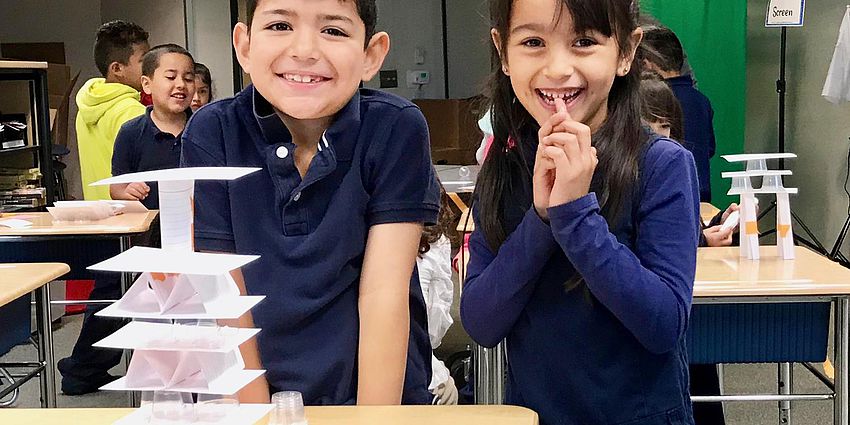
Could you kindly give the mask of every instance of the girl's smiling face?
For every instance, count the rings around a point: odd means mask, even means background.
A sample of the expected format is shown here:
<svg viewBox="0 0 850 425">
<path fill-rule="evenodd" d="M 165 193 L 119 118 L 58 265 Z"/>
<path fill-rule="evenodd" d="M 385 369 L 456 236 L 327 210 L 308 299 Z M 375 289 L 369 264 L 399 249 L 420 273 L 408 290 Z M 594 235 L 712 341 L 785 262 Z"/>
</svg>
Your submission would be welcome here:
<svg viewBox="0 0 850 425">
<path fill-rule="evenodd" d="M 608 96 L 615 78 L 627 74 L 634 55 L 634 49 L 630 50 L 631 54 L 624 57 L 615 37 L 592 30 L 577 33 L 572 16 L 561 0 L 520 0 L 513 3 L 507 40 L 502 46 L 502 38 L 496 29 L 492 31 L 493 40 L 502 57 L 503 71 L 508 75 L 517 98 L 538 124 L 544 123 L 555 111 L 554 98 L 563 98 L 572 118 L 589 126 L 594 131 L 600 127 L 607 117 Z M 631 35 L 636 47 L 640 39 L 640 29 Z"/>
</svg>

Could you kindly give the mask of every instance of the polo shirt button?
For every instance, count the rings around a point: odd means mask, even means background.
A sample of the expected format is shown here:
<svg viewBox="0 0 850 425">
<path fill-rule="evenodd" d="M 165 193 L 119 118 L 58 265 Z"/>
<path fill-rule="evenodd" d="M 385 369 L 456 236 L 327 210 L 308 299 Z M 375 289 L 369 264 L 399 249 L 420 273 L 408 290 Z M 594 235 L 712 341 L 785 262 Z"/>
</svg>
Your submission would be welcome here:
<svg viewBox="0 0 850 425">
<path fill-rule="evenodd" d="M 299 201 L 301 196 L 301 192 L 297 192 L 293 197 L 293 201 L 297 202 Z"/>
<path fill-rule="evenodd" d="M 281 159 L 283 159 L 287 157 L 289 153 L 288 149 L 284 146 L 280 146 L 276 151 L 276 156 Z"/>
</svg>

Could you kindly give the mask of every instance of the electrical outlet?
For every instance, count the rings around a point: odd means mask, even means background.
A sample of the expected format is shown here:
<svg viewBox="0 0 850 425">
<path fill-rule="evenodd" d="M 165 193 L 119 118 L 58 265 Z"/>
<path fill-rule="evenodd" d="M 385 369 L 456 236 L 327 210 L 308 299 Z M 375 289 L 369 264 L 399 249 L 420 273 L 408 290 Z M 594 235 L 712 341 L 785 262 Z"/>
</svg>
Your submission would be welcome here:
<svg viewBox="0 0 850 425">
<path fill-rule="evenodd" d="M 421 86 L 426 85 L 430 83 L 430 72 L 426 70 L 416 70 L 412 71 L 407 71 L 406 80 L 408 88 L 418 88 Z"/>
<path fill-rule="evenodd" d="M 398 75 L 397 70 L 383 70 L 379 72 L 380 84 L 380 88 L 398 88 Z"/>
</svg>

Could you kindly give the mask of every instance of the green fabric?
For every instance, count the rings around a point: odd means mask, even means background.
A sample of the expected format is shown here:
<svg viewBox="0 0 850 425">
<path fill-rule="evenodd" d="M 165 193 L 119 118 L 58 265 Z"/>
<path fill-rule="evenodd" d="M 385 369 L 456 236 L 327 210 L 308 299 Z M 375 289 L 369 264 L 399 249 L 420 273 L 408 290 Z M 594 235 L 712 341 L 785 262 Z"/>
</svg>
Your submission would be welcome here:
<svg viewBox="0 0 850 425">
<path fill-rule="evenodd" d="M 712 203 L 722 209 L 732 202 L 737 202 L 737 197 L 726 196 L 731 180 L 721 178 L 721 171 L 741 170 L 741 164 L 729 164 L 719 155 L 744 153 L 745 131 L 746 93 L 747 2 L 737 1 L 683 0 L 642 0 L 641 12 L 652 16 L 675 32 L 681 41 L 694 72 L 698 89 L 710 99 L 714 110 L 714 128 L 716 137 L 717 151 L 711 162 Z"/>
</svg>

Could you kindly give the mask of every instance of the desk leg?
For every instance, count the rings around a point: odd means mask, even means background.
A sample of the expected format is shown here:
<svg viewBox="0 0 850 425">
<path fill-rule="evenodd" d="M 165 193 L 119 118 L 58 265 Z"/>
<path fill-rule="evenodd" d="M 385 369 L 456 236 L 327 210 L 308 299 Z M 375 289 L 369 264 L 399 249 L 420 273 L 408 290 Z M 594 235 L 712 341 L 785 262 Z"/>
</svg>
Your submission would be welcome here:
<svg viewBox="0 0 850 425">
<path fill-rule="evenodd" d="M 778 370 L 778 386 L 779 394 L 784 395 L 789 395 L 793 393 L 793 363 L 780 363 Z M 779 421 L 780 425 L 791 425 L 791 401 L 779 401 Z"/>
<path fill-rule="evenodd" d="M 122 298 L 133 283 L 133 273 L 125 272 L 121 274 L 121 290 Z M 120 252 L 122 253 L 131 248 L 131 241 L 130 236 L 122 236 L 119 241 L 120 243 Z M 133 391 L 128 391 L 128 401 L 130 407 L 138 407 L 139 401 L 138 393 Z M 125 366 L 125 370 L 128 370 L 131 358 L 131 350 L 124 350 L 124 354 L 123 357 Z"/>
<path fill-rule="evenodd" d="M 52 316 L 50 306 L 50 285 L 47 283 L 34 291 L 35 295 L 36 329 L 38 340 L 38 358 L 40 363 L 44 365 L 44 369 L 39 376 L 41 391 L 41 406 L 44 408 L 53 408 L 57 407 L 56 385 L 54 354 L 54 348 L 52 330 Z"/>
<path fill-rule="evenodd" d="M 850 424 L 850 420 L 848 420 L 848 403 L 850 403 L 850 391 L 848 391 L 848 350 L 848 339 L 850 339 L 850 320 L 848 320 L 848 310 L 850 307 L 850 298 L 846 297 L 835 298 L 834 307 L 834 364 L 835 372 L 834 383 L 835 387 L 834 410 L 834 424 L 839 425 L 846 425 Z"/>
<path fill-rule="evenodd" d="M 495 347 L 490 349 L 475 344 L 473 352 L 474 362 L 474 394 L 475 404 L 482 405 L 496 405 L 504 403 L 505 387 L 505 342 L 503 341 Z"/>
</svg>

